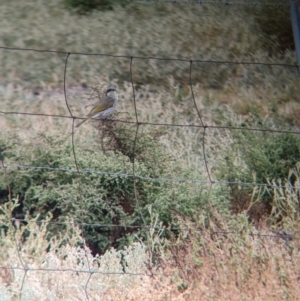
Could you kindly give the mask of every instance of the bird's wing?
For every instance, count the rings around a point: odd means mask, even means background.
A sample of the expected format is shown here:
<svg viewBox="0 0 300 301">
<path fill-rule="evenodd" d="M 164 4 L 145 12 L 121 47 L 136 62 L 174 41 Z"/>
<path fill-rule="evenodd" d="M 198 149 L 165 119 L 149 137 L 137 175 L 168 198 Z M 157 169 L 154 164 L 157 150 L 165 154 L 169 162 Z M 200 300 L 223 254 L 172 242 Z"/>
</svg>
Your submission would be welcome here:
<svg viewBox="0 0 300 301">
<path fill-rule="evenodd" d="M 92 116 L 96 113 L 98 113 L 104 111 L 106 108 L 107 110 L 107 105 L 105 104 L 97 104 L 99 105 L 95 105 L 94 107 L 87 116 Z"/>
<path fill-rule="evenodd" d="M 104 97 L 101 101 L 94 105 L 94 107 L 87 116 L 92 116 L 96 113 L 102 112 L 103 111 L 107 109 L 112 107 L 114 103 L 114 99 L 113 98 L 108 96 L 104 96 Z"/>
<path fill-rule="evenodd" d="M 112 107 L 114 105 L 115 99 L 111 97 L 106 95 L 106 96 L 103 97 L 101 101 L 101 103 L 103 102 L 107 104 L 107 107 Z"/>
</svg>

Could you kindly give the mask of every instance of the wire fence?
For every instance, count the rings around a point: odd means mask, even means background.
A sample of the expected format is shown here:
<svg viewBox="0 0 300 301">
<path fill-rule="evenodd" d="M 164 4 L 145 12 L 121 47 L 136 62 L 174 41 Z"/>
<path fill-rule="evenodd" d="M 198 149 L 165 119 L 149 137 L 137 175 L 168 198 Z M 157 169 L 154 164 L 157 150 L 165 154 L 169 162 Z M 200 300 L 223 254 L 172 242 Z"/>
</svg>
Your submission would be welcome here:
<svg viewBox="0 0 300 301">
<path fill-rule="evenodd" d="M 280 1 L 268 2 L 258 2 L 254 1 L 254 2 L 247 1 L 243 2 L 235 1 L 207 1 L 197 0 L 199 1 L 193 0 L 142 0 L 134 0 L 134 2 L 147 3 L 161 3 L 184 4 L 215 5 L 222 5 L 243 6 L 261 6 L 282 7 L 289 7 L 289 1 L 284 2 Z"/>
<path fill-rule="evenodd" d="M 93 174 L 114 176 L 135 178 L 152 182 L 172 182 L 177 183 L 186 182 L 202 184 L 211 184 L 211 182 L 194 178 L 179 178 L 157 177 L 147 177 L 139 175 L 129 174 L 131 173 L 113 172 L 93 170 L 79 169 L 81 174 Z M 253 182 L 233 181 L 221 181 L 213 179 L 213 184 L 226 185 L 254 186 L 263 187 L 276 188 L 274 187 L 281 188 L 288 188 L 299 189 L 300 187 L 296 185 L 290 185 L 292 184 L 286 185 L 275 184 L 267 183 L 269 184 Z M 77 169 L 63 168 L 59 168 L 44 166 L 15 165 L 7 164 L 5 166 L 6 169 L 15 169 L 20 170 L 24 169 L 33 170 L 46 170 L 56 172 L 60 172 L 60 171 L 68 173 L 78 173 Z M 4 167 L 0 167 L 1 169 Z"/>
<path fill-rule="evenodd" d="M 1 169 L 5 174 L 11 169 L 36 170 L 46 170 L 50 172 L 54 172 L 77 173 L 79 187 L 78 192 L 83 206 L 83 194 L 80 187 L 82 174 L 97 174 L 127 177 L 132 178 L 135 186 L 137 179 L 154 182 L 170 181 L 175 183 L 180 182 L 190 182 L 198 184 L 205 184 L 209 186 L 208 198 L 211 190 L 214 185 L 229 185 L 236 184 L 240 185 L 273 187 L 276 185 L 259 183 L 250 183 L 239 181 L 221 181 L 214 179 L 211 173 L 206 150 L 205 140 L 208 129 L 213 129 L 233 131 L 248 131 L 261 132 L 284 133 L 299 135 L 300 133 L 296 131 L 286 130 L 277 130 L 265 128 L 254 128 L 210 125 L 206 124 L 199 108 L 196 102 L 193 89 L 194 85 L 192 78 L 194 63 L 224 65 L 258 65 L 266 68 L 270 67 L 291 68 L 297 70 L 298 66 L 295 64 L 286 64 L 278 62 L 266 63 L 267 62 L 249 61 L 198 60 L 175 58 L 170 57 L 166 58 L 147 56 L 127 56 L 98 53 L 94 53 L 66 52 L 62 51 L 4 47 L 0 47 L 0 51 L 20 51 L 44 53 L 46 55 L 51 53 L 64 54 L 65 58 L 63 78 L 64 101 L 69 115 L 44 114 L 18 111 L 6 111 L 0 110 L 1 116 L 15 115 L 42 116 L 69 119 L 72 124 L 71 142 L 74 163 L 76 167 L 75 169 L 65 168 L 58 168 L 46 166 L 40 166 L 18 165 L 2 163 Z M 136 142 L 140 128 L 144 125 L 152 126 L 186 128 L 188 127 L 202 130 L 202 141 L 201 145 L 207 180 L 192 179 L 186 178 L 146 177 L 138 174 L 136 170 L 136 160 L 133 156 L 132 165 L 132 173 L 118 173 L 85 169 L 84 170 L 79 167 L 75 145 L 75 120 L 81 118 L 73 114 L 71 110 L 67 93 L 67 83 L 66 81 L 69 59 L 71 55 L 93 56 L 128 59 L 128 68 L 130 71 L 130 77 L 132 89 L 132 96 L 134 108 L 135 121 L 130 121 L 118 119 L 118 123 L 129 123 L 136 126 L 133 154 L 135 154 Z M 140 121 L 137 109 L 135 83 L 133 79 L 133 67 L 136 60 L 177 61 L 185 63 L 189 66 L 189 85 L 194 105 L 195 111 L 198 117 L 199 123 L 195 124 L 157 123 Z M 55 269 L 47 268 L 36 268 L 32 267 L 23 259 L 21 250 L 22 244 L 21 240 L 15 234 L 15 245 L 19 258 L 19 264 L 14 263 L 10 266 L 0 266 L 0 270 L 22 271 L 24 274 L 21 281 L 20 294 L 21 299 L 28 273 L 40 271 L 49 272 L 60 272 L 81 273 L 89 275 L 84 286 L 85 295 L 88 301 L 91 297 L 88 292 L 88 287 L 91 277 L 95 274 L 113 275 L 146 276 L 152 277 L 153 273 L 118 271 L 102 271 L 94 268 L 86 246 L 84 242 L 82 248 L 85 253 L 84 268 L 76 269 L 59 268 Z M 160 234 L 173 231 L 187 231 L 192 230 L 188 227 L 160 227 L 156 225 L 134 225 L 99 223 L 85 223 L 83 217 L 81 221 L 71 222 L 67 222 L 51 221 L 46 223 L 50 224 L 76 226 L 80 228 L 89 227 L 99 228 L 103 227 L 107 228 L 144 229 L 157 231 Z M 271 233 L 261 233 L 258 231 L 254 233 L 248 231 L 246 235 L 254 237 L 276 239 L 280 239 L 284 244 L 288 244 L 291 240 L 298 240 L 297 233 L 288 234 L 283 231 Z M 234 5 L 289 5 L 282 3 L 218 2 L 202 1 L 192 1 L 188 3 Z M 212 230 L 211 235 L 221 236 L 232 235 L 236 236 L 240 235 L 240 231 L 216 231 Z M 28 220 L 15 217 L 9 217 L 6 221 L 14 227 L 19 223 L 29 224 Z M 38 219 L 36 223 L 42 225 L 46 222 Z M 286 188 L 292 186 L 280 185 L 275 187 Z M 204 230 L 200 229 L 193 229 L 200 234 Z M 292 189 L 300 189 L 300 187 L 293 186 Z M 137 193 L 134 198 L 138 200 Z M 169 1 L 175 3 L 177 1 Z"/>
</svg>

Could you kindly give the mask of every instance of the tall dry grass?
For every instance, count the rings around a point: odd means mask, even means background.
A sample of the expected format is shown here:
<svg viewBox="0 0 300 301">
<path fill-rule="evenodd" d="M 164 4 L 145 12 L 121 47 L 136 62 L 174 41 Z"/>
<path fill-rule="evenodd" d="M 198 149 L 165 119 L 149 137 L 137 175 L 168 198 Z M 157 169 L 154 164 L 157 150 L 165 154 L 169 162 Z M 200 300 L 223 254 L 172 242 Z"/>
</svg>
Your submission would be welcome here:
<svg viewBox="0 0 300 301">
<path fill-rule="evenodd" d="M 278 52 L 270 57 L 268 49 L 264 49 L 267 37 L 258 21 L 266 23 L 268 18 L 261 17 L 259 8 L 239 6 L 145 3 L 133 3 L 124 7 L 116 7 L 114 11 L 96 11 L 89 15 L 79 16 L 63 8 L 62 2 L 58 0 L 49 2 L 41 0 L 37 1 L 3 1 L 0 13 L 0 41 L 3 46 L 90 53 L 100 53 L 116 55 L 165 57 L 207 60 L 252 61 L 271 63 L 296 63 L 293 51 Z M 298 124 L 299 100 L 299 84 L 296 68 L 292 68 L 204 63 L 193 63 L 193 84 L 199 84 L 202 96 L 207 99 L 206 105 L 223 103 L 231 105 L 237 113 L 247 115 L 253 106 L 258 106 L 264 116 L 275 111 L 292 125 Z M 2 62 L 1 85 L 4 96 L 8 88 L 15 99 L 24 100 L 23 95 L 27 95 L 27 102 L 36 103 L 36 96 L 43 94 L 50 90 L 62 89 L 66 54 L 44 53 L 1 50 L 0 57 Z M 66 86 L 71 98 L 81 108 L 82 88 L 91 85 L 96 76 L 105 78 L 109 81 L 117 80 L 119 84 L 130 81 L 129 65 L 131 61 L 127 58 L 113 58 L 102 56 L 84 56 L 73 54 L 68 59 Z M 174 84 L 179 86 L 180 95 L 186 95 L 189 90 L 189 62 L 161 61 L 135 59 L 133 63 L 133 80 L 136 87 L 151 85 L 151 90 L 169 90 L 169 76 L 173 78 Z M 13 107 L 15 102 L 11 101 L 5 98 Z M 18 108 L 23 109 L 22 103 L 18 103 Z"/>
<path fill-rule="evenodd" d="M 119 251 L 112 249 L 100 257 L 91 255 L 89 250 L 78 246 L 78 241 L 82 241 L 79 230 L 73 227 L 68 229 L 68 233 L 59 239 L 52 238 L 49 243 L 46 239 L 47 234 L 45 225 L 37 224 L 35 220 L 30 221 L 26 227 L 19 226 L 9 229 L 6 235 L 1 240 L 1 257 L 0 284 L 1 300 L 55 300 L 59 299 L 70 300 L 90 299 L 95 300 L 172 300 L 247 300 L 297 300 L 299 293 L 299 236 L 294 236 L 292 240 L 263 227 L 259 233 L 252 225 L 241 228 L 241 224 L 247 225 L 245 213 L 234 217 L 230 223 L 225 222 L 217 212 L 212 209 L 214 217 L 211 222 L 211 227 L 208 231 L 199 218 L 196 222 L 177 216 L 183 229 L 179 237 L 173 239 L 170 245 L 162 254 L 160 261 L 149 270 L 149 252 L 143 243 L 139 242 Z M 30 234 L 24 242 L 22 234 L 30 228 Z M 63 239 L 67 239 L 62 246 L 60 244 Z M 126 266 L 120 263 L 121 257 Z"/>
</svg>

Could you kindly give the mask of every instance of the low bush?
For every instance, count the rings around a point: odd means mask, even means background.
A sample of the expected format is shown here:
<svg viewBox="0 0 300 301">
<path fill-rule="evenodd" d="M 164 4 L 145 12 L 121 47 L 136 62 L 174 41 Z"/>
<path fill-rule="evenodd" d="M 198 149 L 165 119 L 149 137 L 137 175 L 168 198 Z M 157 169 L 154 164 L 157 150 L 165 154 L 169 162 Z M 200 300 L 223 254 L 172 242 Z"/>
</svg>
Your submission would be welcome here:
<svg viewBox="0 0 300 301">
<path fill-rule="evenodd" d="M 298 135 L 286 132 L 275 132 L 279 129 L 274 120 L 268 119 L 263 120 L 254 114 L 251 114 L 251 128 L 257 128 L 257 130 L 244 130 L 232 131 L 233 142 L 231 146 L 233 153 L 227 153 L 225 157 L 225 163 L 219 171 L 219 176 L 229 182 L 238 184 L 231 184 L 231 203 L 233 211 L 236 213 L 246 210 L 254 222 L 270 215 L 274 204 L 274 190 L 268 187 L 272 181 L 284 183 L 293 187 L 296 185 L 297 177 L 289 171 L 295 169 L 300 160 L 300 139 Z M 287 216 L 282 211 L 277 216 Z M 246 128 L 248 124 L 244 123 L 239 125 Z M 247 185 L 244 183 L 253 183 L 257 185 Z M 235 159 L 240 157 L 240 161 Z"/>
<path fill-rule="evenodd" d="M 135 139 L 136 127 L 129 124 L 114 124 L 109 121 L 103 124 L 99 133 L 102 149 L 96 141 L 87 143 L 79 139 L 75 139 L 75 149 L 77 165 L 81 172 L 77 174 L 71 141 L 63 137 L 52 136 L 42 133 L 26 142 L 17 137 L 6 136 L 1 133 L 1 151 L 4 164 L 8 166 L 5 173 L 0 172 L 0 204 L 8 201 L 9 189 L 11 193 L 11 198 L 18 198 L 21 205 L 14 209 L 13 216 L 17 218 L 23 218 L 27 213 L 32 217 L 39 216 L 39 220 L 43 220 L 49 212 L 53 215 L 53 223 L 49 225 L 49 230 L 54 234 L 65 230 L 64 222 L 70 218 L 74 219 L 75 223 L 80 223 L 85 238 L 93 253 L 103 253 L 107 248 L 112 246 L 118 248 L 123 247 L 137 235 L 146 242 L 149 238 L 143 226 L 149 226 L 155 220 L 156 225 L 166 228 L 176 225 L 176 220 L 171 212 L 180 212 L 185 215 L 190 215 L 197 210 L 207 207 L 208 196 L 206 187 L 185 182 L 174 183 L 166 178 L 189 178 L 189 171 L 178 167 L 176 171 L 170 169 L 171 156 L 164 153 L 163 147 L 159 143 L 159 139 L 162 134 L 159 130 L 139 130 Z M 219 188 L 210 194 L 218 209 L 225 212 L 227 207 L 226 194 L 222 195 Z M 168 236 L 170 232 L 164 232 L 164 236 Z"/>
</svg>

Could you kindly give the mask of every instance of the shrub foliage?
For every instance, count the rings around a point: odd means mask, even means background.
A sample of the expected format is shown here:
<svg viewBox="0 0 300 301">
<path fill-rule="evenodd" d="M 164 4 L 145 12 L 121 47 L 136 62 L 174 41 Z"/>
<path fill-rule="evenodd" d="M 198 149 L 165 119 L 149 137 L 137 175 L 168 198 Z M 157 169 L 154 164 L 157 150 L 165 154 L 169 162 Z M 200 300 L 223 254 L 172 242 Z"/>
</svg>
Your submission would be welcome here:
<svg viewBox="0 0 300 301">
<path fill-rule="evenodd" d="M 6 173 L 0 173 L 0 203 L 8 202 L 9 187 L 13 198 L 18 198 L 20 203 L 13 213 L 14 217 L 23 218 L 27 215 L 44 219 L 50 211 L 55 222 L 65 222 L 71 218 L 76 222 L 86 224 L 82 227 L 83 235 L 94 252 L 102 253 L 109 247 L 122 247 L 130 241 L 137 233 L 142 239 L 147 240 L 146 232 L 143 226 L 151 224 L 155 216 L 159 218 L 160 223 L 166 228 L 177 223 L 170 210 L 190 214 L 204 204 L 206 190 L 192 189 L 188 182 L 175 185 L 168 181 L 159 180 L 155 178 L 171 177 L 169 165 L 171 157 L 164 153 L 163 147 L 159 143 L 159 139 L 163 133 L 159 130 L 139 130 L 136 137 L 136 127 L 128 124 L 114 124 L 109 121 L 101 125 L 99 129 L 99 136 L 101 143 L 87 143 L 77 139 L 75 145 L 76 160 L 81 173 L 76 172 L 71 141 L 62 137 L 52 136 L 42 133 L 26 142 L 17 137 L 8 137 L 1 133 L 1 152 L 4 164 L 9 165 Z M 53 234 L 64 230 L 64 223 L 51 223 L 49 227 Z"/>
<path fill-rule="evenodd" d="M 253 186 L 241 186 L 237 184 L 230 185 L 231 189 L 231 203 L 233 211 L 237 213 L 247 209 L 250 217 L 253 221 L 257 221 L 264 215 L 266 218 L 271 213 L 274 203 L 274 190 L 262 185 L 268 185 L 273 181 L 287 184 L 287 179 L 291 187 L 297 186 L 297 177 L 289 171 L 296 169 L 300 159 L 300 139 L 298 135 L 287 132 L 276 132 L 277 127 L 272 119 L 263 120 L 253 113 L 251 125 L 259 130 L 255 131 L 249 130 L 240 130 L 232 132 L 233 138 L 233 143 L 231 146 L 234 152 L 226 154 L 226 167 L 220 168 L 219 175 L 223 178 L 230 182 L 256 183 L 258 185 L 253 191 Z M 237 163 L 236 157 L 240 157 L 240 161 Z M 274 132 L 265 129 L 274 129 Z M 245 122 L 242 126 L 248 126 Z M 280 213 L 281 217 L 286 214 Z"/>
</svg>

